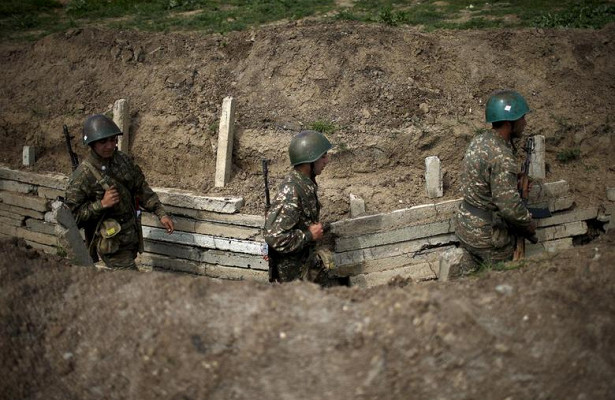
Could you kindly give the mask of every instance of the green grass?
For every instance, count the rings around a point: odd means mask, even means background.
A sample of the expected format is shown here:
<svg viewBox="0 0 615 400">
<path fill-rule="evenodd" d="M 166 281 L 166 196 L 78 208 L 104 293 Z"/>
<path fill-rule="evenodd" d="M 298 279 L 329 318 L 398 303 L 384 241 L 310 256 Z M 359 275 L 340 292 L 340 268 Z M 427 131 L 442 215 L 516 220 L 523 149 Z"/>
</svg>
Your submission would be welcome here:
<svg viewBox="0 0 615 400">
<path fill-rule="evenodd" d="M 334 133 L 337 129 L 337 128 L 333 122 L 323 120 L 320 120 L 307 124 L 308 128 L 312 130 L 320 132 L 326 135 L 330 135 Z"/>
<path fill-rule="evenodd" d="M 479 264 L 478 268 L 470 275 L 482 275 L 489 271 L 506 271 L 519 269 L 525 267 L 524 261 L 510 261 L 508 262 L 486 263 Z"/>
<path fill-rule="evenodd" d="M 580 157 L 580 149 L 578 148 L 573 148 L 569 149 L 566 149 L 561 151 L 557 153 L 556 157 L 559 162 L 563 163 L 568 163 L 579 159 Z"/>
<path fill-rule="evenodd" d="M 137 29 L 151 31 L 173 31 L 180 30 L 223 33 L 248 28 L 278 21 L 296 20 L 308 17 L 315 17 L 331 21 L 347 20 L 396 26 L 418 26 L 426 30 L 445 29 L 486 29 L 500 27 L 586 28 L 597 29 L 615 20 L 615 2 L 606 0 L 587 0 L 580 2 L 572 0 L 527 0 L 489 1 L 455 0 L 444 1 L 430 0 L 358 0 L 344 7 L 331 0 L 71 0 L 64 5 L 56 0 L 0 0 L 0 33 L 4 39 L 35 37 L 58 31 L 95 24 L 124 29 Z"/>
</svg>

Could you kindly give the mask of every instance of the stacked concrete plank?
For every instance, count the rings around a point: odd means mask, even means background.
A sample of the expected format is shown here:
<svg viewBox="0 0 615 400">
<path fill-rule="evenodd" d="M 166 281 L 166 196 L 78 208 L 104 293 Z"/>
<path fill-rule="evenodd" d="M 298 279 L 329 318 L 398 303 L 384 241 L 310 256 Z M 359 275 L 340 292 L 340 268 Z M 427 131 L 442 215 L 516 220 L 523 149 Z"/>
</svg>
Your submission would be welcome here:
<svg viewBox="0 0 615 400">
<path fill-rule="evenodd" d="M 425 280 L 437 278 L 439 259 L 445 251 L 458 245 L 458 241 L 454 233 L 454 213 L 461 199 L 417 206 L 388 213 L 366 216 L 332 223 L 332 231 L 335 236 L 335 255 L 338 268 L 337 275 L 350 277 L 351 284 L 363 287 L 369 287 L 386 283 L 393 277 L 398 276 L 415 280 Z M 536 184 L 532 187 L 528 207 L 549 207 L 552 217 L 537 220 L 539 244 L 526 244 L 526 256 L 531 257 L 572 247 L 574 237 L 588 234 L 588 221 L 600 217 L 599 207 L 573 208 L 574 204 L 567 182 L 559 181 L 551 183 Z M 610 214 L 602 213 L 602 218 L 610 218 Z"/>
<path fill-rule="evenodd" d="M 58 245 L 58 239 L 55 234 L 55 222 L 52 211 L 52 204 L 58 196 L 63 195 L 67 180 L 65 176 L 57 174 L 37 174 L 0 167 L 0 237 L 21 237 L 31 246 L 49 253 L 54 254 L 61 252 Z"/>
<path fill-rule="evenodd" d="M 234 197 L 209 197 L 182 190 L 153 187 L 175 220 L 176 232 L 171 235 L 166 234 L 157 217 L 143 212 L 142 219 L 145 252 L 139 256 L 138 262 L 145 266 L 181 271 L 229 279 L 267 280 L 267 264 L 262 255 L 264 243 L 261 232 L 265 217 L 240 214 L 240 209 L 243 205 L 243 199 Z M 52 209 L 57 197 L 63 196 L 68 180 L 66 176 L 58 174 L 37 174 L 0 167 L 0 237 L 21 237 L 31 246 L 52 254 L 63 254 L 56 232 L 56 222 Z"/>
<path fill-rule="evenodd" d="M 145 252 L 137 259 L 141 265 L 228 279 L 267 280 L 267 264 L 263 258 L 264 242 L 262 235 L 264 216 L 240 214 L 244 199 L 235 197 L 207 197 L 192 192 L 174 189 L 154 188 L 175 221 L 176 232 L 169 236 L 154 215 L 143 213 L 142 218 Z M 352 285 L 367 287 L 386 283 L 392 278 L 398 276 L 415 280 L 428 280 L 437 278 L 440 256 L 447 250 L 457 246 L 458 242 L 454 233 L 454 214 L 461 200 L 457 199 L 431 204 L 427 204 L 380 214 L 362 216 L 332 223 L 331 230 L 335 238 L 336 273 L 340 276 L 349 276 Z M 50 253 L 62 253 L 57 236 L 54 208 L 58 209 L 57 196 L 63 196 L 68 178 L 59 174 L 37 174 L 0 167 L 0 237 L 20 237 L 32 246 Z M 606 224 L 610 222 L 613 208 L 612 203 L 600 207 L 576 208 L 567 183 L 559 181 L 533 186 L 529 201 L 531 207 L 544 206 L 550 209 L 552 216 L 538 221 L 538 245 L 526 244 L 526 253 L 528 257 L 572 247 L 574 238 L 588 234 L 588 220 Z"/>
</svg>

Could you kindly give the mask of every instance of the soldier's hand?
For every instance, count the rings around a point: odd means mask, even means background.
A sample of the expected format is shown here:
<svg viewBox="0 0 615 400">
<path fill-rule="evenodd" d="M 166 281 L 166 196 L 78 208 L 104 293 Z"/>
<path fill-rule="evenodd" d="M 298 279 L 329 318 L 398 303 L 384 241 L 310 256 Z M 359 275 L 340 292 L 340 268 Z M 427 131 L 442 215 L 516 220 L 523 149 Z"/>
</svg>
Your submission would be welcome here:
<svg viewBox="0 0 615 400">
<path fill-rule="evenodd" d="M 165 227 L 168 234 L 170 234 L 174 232 L 174 224 L 172 220 L 172 219 L 167 216 L 163 216 L 160 220 L 161 224 Z"/>
<path fill-rule="evenodd" d="M 321 223 L 317 223 L 309 226 L 308 228 L 311 234 L 314 241 L 317 241 L 322 239 L 323 235 L 323 227 Z"/>
<path fill-rule="evenodd" d="M 101 198 L 101 203 L 103 208 L 108 208 L 112 207 L 120 202 L 120 196 L 118 190 L 114 187 L 116 186 L 111 186 L 110 188 L 106 190 L 102 199 Z"/>
</svg>

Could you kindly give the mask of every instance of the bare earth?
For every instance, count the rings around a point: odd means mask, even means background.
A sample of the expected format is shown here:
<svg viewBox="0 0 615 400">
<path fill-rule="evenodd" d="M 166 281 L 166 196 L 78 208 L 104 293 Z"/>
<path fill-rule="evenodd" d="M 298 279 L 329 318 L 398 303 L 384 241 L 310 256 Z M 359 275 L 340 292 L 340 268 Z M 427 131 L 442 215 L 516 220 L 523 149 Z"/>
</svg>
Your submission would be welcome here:
<svg viewBox="0 0 615 400">
<path fill-rule="evenodd" d="M 399 282 L 367 290 L 347 288 L 322 289 L 311 283 L 296 283 L 272 286 L 251 282 L 218 281 L 206 278 L 160 272 L 106 272 L 67 265 L 64 260 L 26 249 L 24 243 L 0 242 L 0 249 L 4 255 L 0 264 L 0 394 L 7 399 L 377 399 L 610 399 L 615 397 L 615 303 L 615 270 L 611 261 L 615 258 L 615 236 L 612 232 L 586 247 L 568 250 L 520 270 L 495 273 L 448 283 L 430 282 L 418 284 Z"/>
<path fill-rule="evenodd" d="M 483 105 L 491 91 L 506 87 L 519 89 L 529 100 L 528 133 L 547 137 L 548 182 L 567 179 L 579 206 L 609 204 L 605 188 L 614 186 L 615 24 L 600 30 L 503 30 L 424 33 L 416 30 L 347 23 L 298 22 L 227 35 L 159 34 L 86 29 L 50 36 L 29 44 L 0 43 L 0 163 L 21 169 L 21 146 L 34 145 L 40 150 L 33 171 L 70 172 L 61 132 L 64 123 L 76 137 L 87 115 L 109 111 L 117 98 L 128 98 L 132 115 L 131 150 L 152 185 L 181 188 L 209 195 L 233 195 L 245 197 L 244 213 L 263 213 L 261 158 L 269 158 L 272 189 L 288 169 L 286 149 L 292 135 L 315 120 L 332 121 L 339 129 L 330 135 L 338 150 L 319 181 L 325 221 L 347 218 L 349 193 L 364 197 L 369 212 L 383 212 L 429 202 L 424 189 L 424 157 L 439 155 L 445 171 L 445 200 L 459 197 L 459 167 L 465 147 L 474 134 L 483 128 Z M 69 266 L 64 260 L 28 249 L 22 241 L 0 241 L 0 398 L 71 399 L 615 399 L 615 238 L 612 231 L 588 244 L 528 263 L 524 268 L 446 283 L 397 281 L 374 289 L 341 288 L 321 289 L 307 282 L 276 286 L 167 273 L 106 272 Z M 238 103 L 232 182 L 224 189 L 213 188 L 217 126 L 223 97 L 232 95 Z M 565 164 L 556 160 L 558 152 L 578 148 L 581 158 Z M 86 147 L 75 145 L 82 157 Z"/>
</svg>

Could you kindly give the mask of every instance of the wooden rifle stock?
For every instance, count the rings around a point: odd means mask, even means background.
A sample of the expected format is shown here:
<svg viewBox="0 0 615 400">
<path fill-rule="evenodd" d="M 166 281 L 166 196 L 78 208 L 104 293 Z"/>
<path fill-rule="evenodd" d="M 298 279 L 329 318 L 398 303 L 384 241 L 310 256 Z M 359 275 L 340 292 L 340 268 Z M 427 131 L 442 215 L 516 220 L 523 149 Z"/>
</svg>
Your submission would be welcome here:
<svg viewBox="0 0 615 400">
<path fill-rule="evenodd" d="M 521 173 L 518 179 L 518 190 L 523 203 L 526 205 L 529 197 L 529 185 L 530 187 L 529 171 L 531 156 L 534 149 L 534 142 L 533 137 L 529 136 L 527 140 L 525 148 L 526 152 L 526 157 L 522 166 Z M 513 262 L 525 258 L 525 238 L 522 234 L 517 234 L 516 239 L 516 244 L 513 256 Z"/>
</svg>

